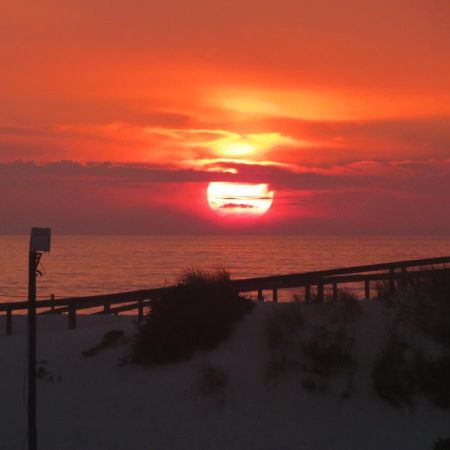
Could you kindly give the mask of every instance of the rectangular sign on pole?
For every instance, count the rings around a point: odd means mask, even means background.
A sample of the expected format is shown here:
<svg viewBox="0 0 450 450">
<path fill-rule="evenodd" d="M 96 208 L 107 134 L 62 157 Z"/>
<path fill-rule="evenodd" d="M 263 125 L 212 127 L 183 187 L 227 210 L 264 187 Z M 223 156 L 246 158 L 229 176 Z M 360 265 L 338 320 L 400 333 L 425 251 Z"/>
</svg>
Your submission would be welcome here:
<svg viewBox="0 0 450 450">
<path fill-rule="evenodd" d="M 43 252 L 50 252 L 50 248 L 51 228 L 31 228 L 30 247 L 30 251 Z"/>
</svg>

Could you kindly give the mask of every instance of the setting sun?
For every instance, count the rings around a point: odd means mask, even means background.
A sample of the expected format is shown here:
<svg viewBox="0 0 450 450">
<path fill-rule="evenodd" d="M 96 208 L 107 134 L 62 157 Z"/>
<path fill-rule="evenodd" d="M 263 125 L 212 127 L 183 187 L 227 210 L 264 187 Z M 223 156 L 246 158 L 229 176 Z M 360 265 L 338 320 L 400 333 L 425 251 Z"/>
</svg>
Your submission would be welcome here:
<svg viewBox="0 0 450 450">
<path fill-rule="evenodd" d="M 246 184 L 222 182 L 213 182 L 209 184 L 207 191 L 207 197 L 210 208 L 217 213 L 221 215 L 240 216 L 244 215 L 249 216 L 260 216 L 266 213 L 270 208 L 273 202 L 274 192 L 270 190 L 269 185 L 265 183 L 257 184 Z"/>
</svg>

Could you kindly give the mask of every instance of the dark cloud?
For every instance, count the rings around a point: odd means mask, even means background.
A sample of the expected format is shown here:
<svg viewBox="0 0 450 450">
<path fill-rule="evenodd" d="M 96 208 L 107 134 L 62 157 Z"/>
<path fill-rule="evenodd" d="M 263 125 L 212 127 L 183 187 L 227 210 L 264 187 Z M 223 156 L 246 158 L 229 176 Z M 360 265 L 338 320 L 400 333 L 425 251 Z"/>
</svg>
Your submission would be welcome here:
<svg viewBox="0 0 450 450">
<path fill-rule="evenodd" d="M 220 209 L 240 208 L 246 209 L 253 208 L 254 208 L 254 205 L 247 204 L 241 203 L 227 203 L 220 206 Z"/>
<path fill-rule="evenodd" d="M 27 180 L 45 184 L 57 181 L 61 183 L 96 183 L 131 186 L 156 183 L 202 183 L 216 181 L 259 183 L 268 183 L 276 189 L 323 190 L 372 189 L 387 189 L 395 187 L 400 190 L 413 191 L 447 181 L 450 185 L 450 160 L 367 162 L 361 162 L 357 164 L 346 164 L 326 169 L 320 167 L 310 168 L 281 167 L 277 166 L 220 162 L 215 168 L 234 168 L 238 173 L 210 171 L 212 164 L 202 169 L 166 168 L 152 165 L 138 164 L 118 164 L 107 162 L 95 162 L 83 164 L 68 160 L 41 164 L 19 161 L 0 164 L 0 184 L 21 183 Z"/>
<path fill-rule="evenodd" d="M 246 228 L 248 232 L 269 233 L 374 233 L 387 234 L 442 233 L 450 231 L 450 160 L 430 160 L 426 161 L 366 162 L 355 165 L 349 164 L 332 168 L 298 169 L 295 173 L 289 168 L 235 164 L 239 174 L 224 174 L 202 170 L 166 168 L 142 165 L 102 163 L 80 164 L 69 160 L 39 165 L 34 162 L 14 162 L 0 165 L 0 233 L 19 233 L 36 224 L 50 225 L 62 233 L 164 233 L 196 234 L 200 233 L 235 232 L 222 221 L 211 221 L 204 191 L 209 181 L 269 182 L 275 192 L 275 198 L 271 213 L 258 220 L 257 228 Z M 248 208 L 238 202 L 226 201 L 224 208 Z"/>
</svg>

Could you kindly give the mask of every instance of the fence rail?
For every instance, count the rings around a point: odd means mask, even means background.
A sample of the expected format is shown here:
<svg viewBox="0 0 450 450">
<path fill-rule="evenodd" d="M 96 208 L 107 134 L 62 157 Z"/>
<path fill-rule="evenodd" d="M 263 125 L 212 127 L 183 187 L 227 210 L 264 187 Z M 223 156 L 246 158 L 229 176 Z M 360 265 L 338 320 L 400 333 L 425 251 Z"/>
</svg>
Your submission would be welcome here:
<svg viewBox="0 0 450 450">
<path fill-rule="evenodd" d="M 364 283 L 365 298 L 370 298 L 371 282 L 387 282 L 391 291 L 395 291 L 395 282 L 399 281 L 406 284 L 413 279 L 428 277 L 438 274 L 450 275 L 450 268 L 436 267 L 450 263 L 450 256 L 444 257 L 400 261 L 289 274 L 234 280 L 230 281 L 238 293 L 257 292 L 258 300 L 264 300 L 263 291 L 271 290 L 273 302 L 278 300 L 278 289 L 304 288 L 304 302 L 310 302 L 313 288 L 315 288 L 317 301 L 324 301 L 325 286 L 331 286 L 333 300 L 338 298 L 338 285 L 346 283 Z M 95 314 L 117 314 L 127 311 L 137 311 L 138 318 L 142 319 L 144 315 L 144 308 L 151 307 L 151 300 L 160 297 L 169 287 L 149 289 L 80 297 L 72 297 L 59 299 L 37 300 L 36 305 L 39 314 L 67 314 L 69 329 L 76 329 L 76 321 L 77 311 L 96 308 Z M 16 302 L 0 303 L 0 312 L 6 316 L 6 335 L 12 334 L 12 320 L 14 312 L 28 310 L 28 301 L 14 301 Z"/>
</svg>

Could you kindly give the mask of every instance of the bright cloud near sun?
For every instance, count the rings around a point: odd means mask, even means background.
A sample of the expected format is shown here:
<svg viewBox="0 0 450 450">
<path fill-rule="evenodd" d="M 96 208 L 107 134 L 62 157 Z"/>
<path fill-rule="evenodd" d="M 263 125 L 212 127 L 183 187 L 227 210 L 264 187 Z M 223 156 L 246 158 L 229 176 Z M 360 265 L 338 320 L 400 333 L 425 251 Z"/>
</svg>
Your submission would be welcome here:
<svg viewBox="0 0 450 450">
<path fill-rule="evenodd" d="M 300 89 L 278 88 L 260 88 L 252 90 L 230 89 L 222 87 L 215 92 L 211 93 L 208 102 L 211 106 L 221 108 L 235 114 L 238 120 L 240 116 L 245 117 L 265 116 L 272 117 L 287 117 L 305 120 L 331 120 L 335 121 L 350 120 L 363 120 L 398 117 L 424 117 L 431 114 L 436 114 L 437 108 L 436 102 L 433 97 L 425 95 L 397 92 L 392 92 L 389 96 L 383 95 L 375 90 L 369 93 L 365 92 L 362 96 L 360 90 L 352 88 L 343 89 L 321 88 Z M 449 108 L 443 101 L 439 106 L 438 114 L 449 114 Z"/>
<path fill-rule="evenodd" d="M 291 146 L 298 142 L 294 139 L 276 132 L 270 133 L 247 134 L 243 135 L 233 133 L 202 145 L 210 146 L 219 156 L 226 157 L 247 157 L 256 154 L 261 154 L 277 146 Z"/>
<path fill-rule="evenodd" d="M 302 142 L 289 136 L 284 135 L 278 132 L 255 133 L 241 134 L 230 131 L 217 129 L 180 129 L 158 128 L 147 128 L 147 133 L 166 137 L 168 141 L 176 141 L 177 143 L 189 148 L 200 148 L 209 150 L 217 156 L 225 158 L 258 157 L 278 146 L 286 147 L 295 145 L 300 146 Z"/>
</svg>

